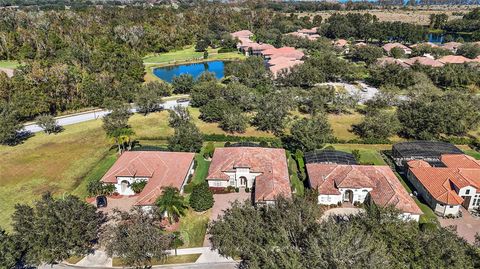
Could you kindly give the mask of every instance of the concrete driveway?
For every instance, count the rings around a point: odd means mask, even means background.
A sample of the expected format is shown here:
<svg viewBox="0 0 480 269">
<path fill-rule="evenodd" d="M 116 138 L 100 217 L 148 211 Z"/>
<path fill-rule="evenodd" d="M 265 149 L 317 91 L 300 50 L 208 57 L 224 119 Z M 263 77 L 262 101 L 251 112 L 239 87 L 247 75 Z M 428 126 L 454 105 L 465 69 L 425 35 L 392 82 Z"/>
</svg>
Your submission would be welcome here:
<svg viewBox="0 0 480 269">
<path fill-rule="evenodd" d="M 321 218 L 322 221 L 324 221 L 333 216 L 345 216 L 358 214 L 365 211 L 365 210 L 361 208 L 351 207 L 341 207 L 337 208 L 333 208 L 326 211 L 324 213 Z"/>
<path fill-rule="evenodd" d="M 480 232 L 480 218 L 476 217 L 471 214 L 466 210 L 462 208 L 462 218 L 449 219 L 438 217 L 439 222 L 442 227 L 454 226 L 459 236 L 463 237 L 464 239 L 473 244 L 475 241 L 475 234 Z"/>
</svg>

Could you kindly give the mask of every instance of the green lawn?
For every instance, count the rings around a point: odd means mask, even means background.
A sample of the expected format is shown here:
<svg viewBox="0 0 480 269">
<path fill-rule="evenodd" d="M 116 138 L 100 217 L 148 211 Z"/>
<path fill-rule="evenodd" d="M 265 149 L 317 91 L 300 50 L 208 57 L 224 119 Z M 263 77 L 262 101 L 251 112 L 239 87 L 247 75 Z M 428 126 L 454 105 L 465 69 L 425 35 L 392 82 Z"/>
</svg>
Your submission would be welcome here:
<svg viewBox="0 0 480 269">
<path fill-rule="evenodd" d="M 194 175 L 192 181 L 193 184 L 199 184 L 204 182 L 207 176 L 209 167 L 211 162 L 204 159 L 202 154 L 200 153 L 195 155 L 196 166 Z"/>
<path fill-rule="evenodd" d="M 21 64 L 16 61 L 0 61 L 0 68 L 5 68 L 14 69 L 18 67 L 19 66 L 21 66 L 19 65 Z"/>
<path fill-rule="evenodd" d="M 288 169 L 290 176 L 290 180 L 291 184 L 294 188 L 298 196 L 303 196 L 304 194 L 304 185 L 303 183 L 298 176 L 298 171 L 297 164 L 292 156 L 288 151 Z"/>
<path fill-rule="evenodd" d="M 194 212 L 191 208 L 184 217 L 180 218 L 180 226 L 179 230 L 184 242 L 183 248 L 202 247 L 206 232 L 210 214 L 210 210 L 200 213 Z"/>
<path fill-rule="evenodd" d="M 168 256 L 163 260 L 152 259 L 151 265 L 161 265 L 174 264 L 193 263 L 198 259 L 201 254 L 184 254 L 186 255 L 181 255 L 173 256 L 175 255 Z M 126 267 L 127 265 L 125 264 L 121 258 L 113 258 L 112 261 L 112 266 L 119 267 Z"/>
<path fill-rule="evenodd" d="M 351 153 L 353 149 L 358 149 L 360 152 L 360 162 L 364 164 L 386 165 L 386 163 L 381 156 L 380 151 L 385 150 L 391 150 L 392 145 L 382 144 L 331 144 L 337 150 Z"/>
</svg>

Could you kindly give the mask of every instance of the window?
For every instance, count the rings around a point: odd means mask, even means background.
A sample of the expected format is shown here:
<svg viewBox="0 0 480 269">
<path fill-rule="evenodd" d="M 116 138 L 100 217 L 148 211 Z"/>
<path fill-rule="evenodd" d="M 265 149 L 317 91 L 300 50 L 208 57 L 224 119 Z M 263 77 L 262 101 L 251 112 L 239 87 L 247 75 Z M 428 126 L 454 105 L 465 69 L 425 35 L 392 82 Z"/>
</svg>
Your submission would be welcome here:
<svg viewBox="0 0 480 269">
<path fill-rule="evenodd" d="M 455 206 L 451 205 L 450 204 L 449 208 L 453 208 Z"/>
<path fill-rule="evenodd" d="M 465 193 L 467 196 L 470 192 L 470 190 L 468 188 Z"/>
<path fill-rule="evenodd" d="M 362 192 L 368 192 L 368 190 L 364 190 L 366 189 L 362 190 Z"/>
</svg>

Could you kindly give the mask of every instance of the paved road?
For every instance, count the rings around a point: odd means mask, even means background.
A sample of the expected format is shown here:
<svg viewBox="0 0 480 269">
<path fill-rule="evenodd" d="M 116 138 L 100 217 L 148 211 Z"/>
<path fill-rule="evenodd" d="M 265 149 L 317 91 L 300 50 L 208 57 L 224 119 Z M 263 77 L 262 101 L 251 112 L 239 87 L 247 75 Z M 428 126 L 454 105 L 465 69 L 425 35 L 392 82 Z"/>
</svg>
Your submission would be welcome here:
<svg viewBox="0 0 480 269">
<path fill-rule="evenodd" d="M 233 269 L 237 268 L 238 262 L 230 262 L 228 263 L 214 263 L 192 264 L 186 264 L 168 265 L 154 266 L 151 268 L 168 269 L 186 269 L 190 268 L 199 269 Z M 63 264 L 53 265 L 54 266 L 44 265 L 37 268 L 42 269 L 76 269 L 93 268 L 91 267 L 85 267 L 66 265 Z M 112 267 L 95 267 L 95 269 L 112 269 Z"/>
<path fill-rule="evenodd" d="M 57 124 L 60 126 L 64 126 L 83 122 L 100 118 L 110 113 L 110 111 L 103 110 L 99 109 L 91 112 L 81 113 L 73 115 L 58 117 L 57 120 Z M 163 109 L 171 109 L 178 105 L 184 106 L 188 106 L 190 102 L 185 102 L 179 103 L 175 100 L 169 100 L 162 104 Z M 42 131 L 42 128 L 35 124 L 27 124 L 24 128 L 25 131 L 28 131 L 33 133 Z M 138 111 L 134 108 L 130 111 L 135 112 Z"/>
</svg>

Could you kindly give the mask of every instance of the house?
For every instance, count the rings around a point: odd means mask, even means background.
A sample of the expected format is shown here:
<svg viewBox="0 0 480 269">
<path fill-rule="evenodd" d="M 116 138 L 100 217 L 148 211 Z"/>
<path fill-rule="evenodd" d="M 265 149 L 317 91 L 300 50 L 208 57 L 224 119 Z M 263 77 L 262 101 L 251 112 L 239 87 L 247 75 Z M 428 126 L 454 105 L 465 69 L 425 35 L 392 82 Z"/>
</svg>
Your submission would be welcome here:
<svg viewBox="0 0 480 269">
<path fill-rule="evenodd" d="M 317 27 L 313 27 L 315 28 L 307 29 L 301 29 L 294 32 L 288 33 L 286 34 L 289 35 L 295 36 L 297 37 L 306 38 L 313 41 L 318 39 L 320 36 L 317 32 Z"/>
<path fill-rule="evenodd" d="M 249 39 L 254 35 L 251 31 L 247 30 L 241 30 L 233 33 L 231 33 L 231 35 L 233 38 L 237 38 L 242 39 L 240 38 Z"/>
<path fill-rule="evenodd" d="M 459 47 L 463 45 L 462 43 L 456 42 L 447 42 L 442 45 L 442 48 L 449 50 L 454 53 L 456 53 Z"/>
<path fill-rule="evenodd" d="M 13 69 L 5 68 L 0 68 L 0 72 L 2 72 L 6 74 L 9 78 L 13 77 L 14 73 L 14 70 Z"/>
<path fill-rule="evenodd" d="M 453 55 L 448 55 L 438 59 L 439 62 L 446 64 L 461 64 L 471 62 L 474 60 L 464 57 L 465 56 Z"/>
<path fill-rule="evenodd" d="M 377 65 L 381 66 L 385 66 L 391 64 L 396 64 L 401 66 L 402 67 L 407 68 L 410 66 L 407 64 L 403 62 L 405 61 L 391 57 L 383 56 L 385 57 L 378 58 L 375 63 Z"/>
<path fill-rule="evenodd" d="M 407 142 L 403 142 L 397 143 L 392 146 L 392 158 L 394 159 L 396 166 L 403 170 L 406 166 L 406 162 L 413 160 L 421 160 L 427 162 L 431 166 L 444 166 L 440 159 L 442 155 L 447 154 L 463 154 L 463 152 L 454 145 L 450 143 L 439 141 L 409 141 Z"/>
<path fill-rule="evenodd" d="M 390 54 L 391 50 L 394 48 L 398 48 L 403 50 L 405 54 L 409 55 L 410 54 L 412 53 L 412 49 L 400 43 L 396 42 L 397 43 L 388 43 L 381 47 L 386 51 L 386 52 Z"/>
<path fill-rule="evenodd" d="M 407 162 L 408 168 L 407 177 L 418 193 L 434 211 L 437 214 L 441 216 L 459 216 L 461 206 L 468 210 L 480 207 L 480 162 L 469 156 L 462 154 L 443 154 L 440 160 L 444 166 L 439 166 L 435 167 L 424 161 L 420 160 L 415 160 Z"/>
<path fill-rule="evenodd" d="M 445 64 L 441 62 L 436 60 L 429 57 L 414 57 L 407 59 L 403 60 L 404 63 L 410 66 L 415 65 L 413 64 L 418 64 L 426 66 L 435 67 L 443 67 L 444 65 Z"/>
<path fill-rule="evenodd" d="M 268 62 L 269 66 L 269 69 L 272 73 L 274 78 L 276 78 L 283 72 L 289 73 L 292 68 L 297 65 L 303 64 L 304 62 L 303 61 L 286 58 L 282 57 L 284 58 L 275 58 L 271 60 Z M 274 63 L 272 65 L 271 61 L 272 62 Z"/>
<path fill-rule="evenodd" d="M 429 47 L 435 48 L 440 47 L 434 43 L 430 42 L 424 42 L 422 43 L 418 43 L 410 46 L 410 48 L 413 48 L 411 49 L 418 47 L 427 46 L 431 46 Z"/>
<path fill-rule="evenodd" d="M 254 204 L 273 204 L 278 196 L 291 198 L 291 189 L 285 151 L 284 149 L 256 147 L 239 146 L 235 147 L 217 148 L 215 149 L 206 180 L 207 180 L 210 188 L 225 188 L 229 186 L 240 188 L 248 188 L 253 190 Z"/>
<path fill-rule="evenodd" d="M 304 53 L 302 51 L 298 50 L 293 47 L 282 47 L 280 48 L 273 48 L 267 49 L 261 52 L 262 56 L 267 60 L 272 59 L 279 57 L 290 58 L 295 60 L 299 60 L 303 58 L 304 57 Z"/>
<path fill-rule="evenodd" d="M 336 40 L 332 42 L 334 46 L 335 47 L 339 48 L 343 48 L 347 46 L 348 45 L 348 41 L 344 39 L 339 39 L 337 40 Z"/>
<path fill-rule="evenodd" d="M 127 151 L 122 154 L 115 163 L 102 178 L 101 182 L 108 184 L 115 184 L 116 192 L 121 195 L 130 196 L 135 194 L 131 186 L 135 182 L 146 181 L 146 185 L 138 195 L 135 205 L 142 206 L 149 206 L 154 204 L 157 198 L 161 195 L 163 187 L 171 186 L 179 189 L 182 194 L 184 187 L 187 183 L 188 179 L 194 172 L 194 153 L 174 152 L 148 151 Z"/>
<path fill-rule="evenodd" d="M 392 206 L 400 210 L 402 219 L 418 221 L 422 212 L 413 199 L 409 195 L 391 169 L 387 166 L 374 166 L 368 165 L 346 164 L 315 162 L 307 162 L 306 167 L 310 186 L 318 191 L 318 204 L 331 205 L 335 205 L 343 203 L 362 203 L 369 199 L 377 205 L 383 207 Z"/>
</svg>

